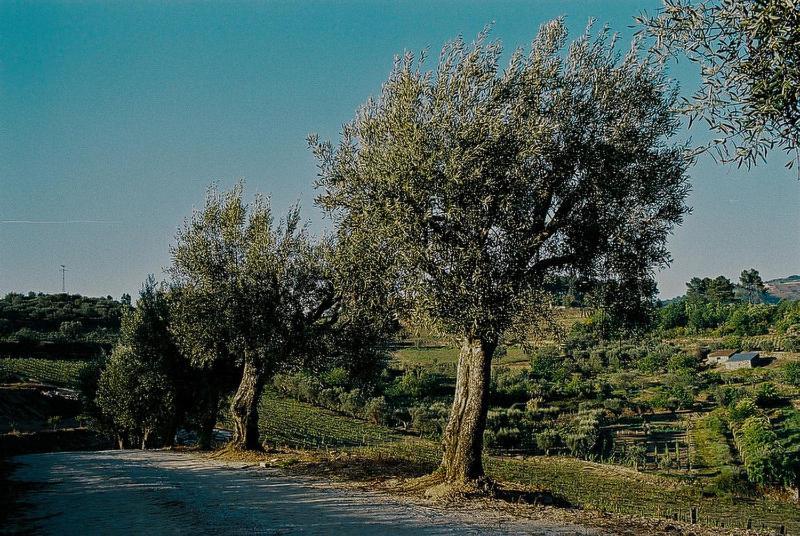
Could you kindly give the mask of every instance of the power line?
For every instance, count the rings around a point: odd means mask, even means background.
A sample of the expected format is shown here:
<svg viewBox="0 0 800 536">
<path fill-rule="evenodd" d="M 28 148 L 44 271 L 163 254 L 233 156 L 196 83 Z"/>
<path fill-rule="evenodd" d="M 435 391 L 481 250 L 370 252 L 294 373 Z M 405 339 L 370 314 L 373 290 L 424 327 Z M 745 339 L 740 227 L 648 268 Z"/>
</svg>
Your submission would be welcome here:
<svg viewBox="0 0 800 536">
<path fill-rule="evenodd" d="M 67 270 L 64 264 L 60 265 L 60 266 L 62 278 L 62 293 L 66 293 L 65 288 L 65 273 Z"/>
</svg>

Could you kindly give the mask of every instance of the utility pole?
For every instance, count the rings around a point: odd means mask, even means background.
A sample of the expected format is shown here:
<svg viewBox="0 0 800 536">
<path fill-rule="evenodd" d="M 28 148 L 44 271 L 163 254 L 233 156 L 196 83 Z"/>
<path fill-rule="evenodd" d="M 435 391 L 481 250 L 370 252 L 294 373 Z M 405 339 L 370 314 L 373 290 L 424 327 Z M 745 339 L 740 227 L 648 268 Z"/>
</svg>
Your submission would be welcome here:
<svg viewBox="0 0 800 536">
<path fill-rule="evenodd" d="M 65 293 L 65 272 L 67 271 L 65 265 L 62 264 L 61 266 L 60 264 L 62 276 L 62 293 Z"/>
</svg>

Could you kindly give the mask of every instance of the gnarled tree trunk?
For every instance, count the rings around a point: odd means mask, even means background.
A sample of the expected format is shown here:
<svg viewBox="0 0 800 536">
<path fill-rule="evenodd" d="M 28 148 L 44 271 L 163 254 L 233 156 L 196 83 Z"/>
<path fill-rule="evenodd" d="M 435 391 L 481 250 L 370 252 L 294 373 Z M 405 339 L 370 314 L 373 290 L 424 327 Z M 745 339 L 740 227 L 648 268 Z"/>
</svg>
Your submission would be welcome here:
<svg viewBox="0 0 800 536">
<path fill-rule="evenodd" d="M 491 359 L 497 344 L 496 341 L 472 337 L 467 337 L 463 340 L 458 362 L 455 395 L 448 423 L 443 436 L 443 457 L 441 466 L 444 471 L 446 481 L 450 483 L 464 483 L 475 480 L 484 475 L 482 461 L 483 439 L 488 409 Z"/>
<path fill-rule="evenodd" d="M 260 449 L 258 425 L 258 404 L 263 388 L 263 372 L 258 365 L 250 356 L 246 355 L 244 365 L 241 382 L 231 404 L 231 413 L 234 425 L 233 446 L 249 450 L 256 450 Z"/>
</svg>

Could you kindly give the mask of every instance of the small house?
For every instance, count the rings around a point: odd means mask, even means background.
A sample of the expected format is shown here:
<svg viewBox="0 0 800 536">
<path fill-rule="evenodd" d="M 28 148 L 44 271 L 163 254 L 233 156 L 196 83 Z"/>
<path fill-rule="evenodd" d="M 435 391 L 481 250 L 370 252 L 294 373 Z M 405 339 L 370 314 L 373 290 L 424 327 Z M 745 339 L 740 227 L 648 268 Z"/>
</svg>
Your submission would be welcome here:
<svg viewBox="0 0 800 536">
<path fill-rule="evenodd" d="M 758 352 L 754 352 L 742 352 L 733 354 L 728 360 L 723 363 L 724 368 L 727 370 L 734 370 L 744 368 L 752 368 L 758 364 L 760 355 Z"/>
<path fill-rule="evenodd" d="M 723 363 L 729 360 L 729 358 L 737 352 L 737 350 L 731 349 L 721 349 L 709 353 L 706 357 L 705 361 L 708 366 L 715 366 L 719 364 Z"/>
</svg>

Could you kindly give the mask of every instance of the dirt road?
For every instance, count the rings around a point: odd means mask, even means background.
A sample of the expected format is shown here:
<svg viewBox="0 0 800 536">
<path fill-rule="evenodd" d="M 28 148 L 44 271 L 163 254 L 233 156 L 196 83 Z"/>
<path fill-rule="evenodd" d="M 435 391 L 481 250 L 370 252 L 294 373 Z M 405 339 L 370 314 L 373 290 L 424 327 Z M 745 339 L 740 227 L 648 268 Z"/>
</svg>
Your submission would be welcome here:
<svg viewBox="0 0 800 536">
<path fill-rule="evenodd" d="M 37 454 L 17 457 L 14 461 L 22 464 L 13 475 L 13 479 L 34 483 L 34 488 L 26 497 L 25 517 L 30 527 L 45 534 L 264 534 L 273 535 L 304 534 L 366 535 L 475 534 L 533 534 L 564 535 L 596 533 L 582 527 L 556 527 L 541 521 L 522 520 L 498 513 L 423 507 L 377 493 L 333 488 L 323 480 L 286 475 L 277 470 L 246 466 L 241 463 L 211 461 L 191 454 L 160 451 L 103 451 Z"/>
</svg>

